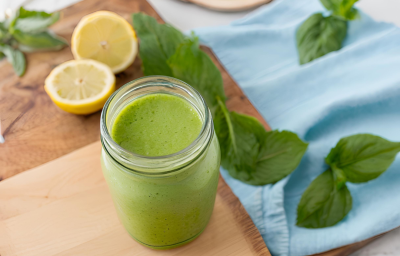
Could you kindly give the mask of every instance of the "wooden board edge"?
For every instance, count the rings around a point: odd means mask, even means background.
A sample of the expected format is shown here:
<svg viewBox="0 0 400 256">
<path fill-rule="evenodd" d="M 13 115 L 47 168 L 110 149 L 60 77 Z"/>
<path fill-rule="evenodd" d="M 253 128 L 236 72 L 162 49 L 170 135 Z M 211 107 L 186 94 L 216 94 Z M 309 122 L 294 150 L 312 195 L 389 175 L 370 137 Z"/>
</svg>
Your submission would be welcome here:
<svg viewBox="0 0 400 256">
<path fill-rule="evenodd" d="M 252 248 L 256 255 L 263 256 L 271 256 L 271 255 L 261 235 L 252 220 L 243 206 L 237 197 L 233 193 L 220 174 L 220 180 L 218 186 L 218 194 L 222 197 L 223 201 L 227 204 L 240 228 L 246 239 L 251 244 Z"/>
<path fill-rule="evenodd" d="M 181 1 L 195 4 L 202 7 L 213 10 L 217 11 L 228 12 L 236 12 L 248 10 L 271 2 L 273 0 L 261 0 L 239 1 L 231 1 L 217 0 L 213 1 L 205 0 L 181 0 Z"/>
<path fill-rule="evenodd" d="M 381 237 L 395 229 L 391 230 L 383 233 L 367 239 L 354 243 L 337 248 L 327 251 L 316 254 L 311 255 L 313 256 L 346 256 L 351 254 L 364 247 L 365 246 Z"/>
<path fill-rule="evenodd" d="M 227 203 L 234 216 L 236 222 L 240 224 L 239 226 L 245 237 L 252 246 L 252 248 L 256 255 L 264 256 L 271 256 L 271 255 L 260 233 L 245 209 L 239 200 L 234 194 L 231 189 L 226 183 L 220 174 L 220 181 L 218 187 L 218 194 L 222 197 L 223 201 Z M 271 130 L 271 129 L 265 120 L 243 92 L 242 90 L 233 79 L 225 68 L 218 59 L 212 50 L 212 49 L 206 46 L 201 46 L 201 49 L 206 52 L 221 72 L 221 74 L 225 73 L 229 75 L 229 83 L 235 84 L 240 95 L 240 101 L 244 104 L 250 104 L 254 111 L 250 114 L 259 120 L 267 130 Z M 229 103 L 229 96 L 228 101 Z"/>
</svg>

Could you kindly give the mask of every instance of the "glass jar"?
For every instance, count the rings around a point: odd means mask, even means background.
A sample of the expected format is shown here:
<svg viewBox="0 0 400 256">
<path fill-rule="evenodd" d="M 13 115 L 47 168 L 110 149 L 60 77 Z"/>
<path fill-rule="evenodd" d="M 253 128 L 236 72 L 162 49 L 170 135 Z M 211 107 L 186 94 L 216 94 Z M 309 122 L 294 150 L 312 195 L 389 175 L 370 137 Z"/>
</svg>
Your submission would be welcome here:
<svg viewBox="0 0 400 256">
<path fill-rule="evenodd" d="M 191 241 L 201 234 L 209 221 L 213 210 L 219 176 L 220 152 L 218 141 L 215 135 L 211 114 L 205 102 L 199 93 L 187 84 L 177 79 L 161 76 L 150 76 L 135 80 L 123 86 L 110 97 L 106 103 L 101 114 L 101 138 L 102 146 L 101 161 L 103 173 L 109 187 L 116 210 L 120 220 L 130 235 L 138 242 L 148 247 L 156 249 L 166 249 L 180 246 Z M 121 110 L 128 104 L 142 96 L 157 93 L 171 94 L 183 98 L 197 110 L 202 120 L 202 129 L 197 138 L 186 148 L 176 153 L 170 155 L 154 157 L 148 157 L 139 155 L 124 149 L 115 142 L 110 135 L 113 123 Z"/>
</svg>

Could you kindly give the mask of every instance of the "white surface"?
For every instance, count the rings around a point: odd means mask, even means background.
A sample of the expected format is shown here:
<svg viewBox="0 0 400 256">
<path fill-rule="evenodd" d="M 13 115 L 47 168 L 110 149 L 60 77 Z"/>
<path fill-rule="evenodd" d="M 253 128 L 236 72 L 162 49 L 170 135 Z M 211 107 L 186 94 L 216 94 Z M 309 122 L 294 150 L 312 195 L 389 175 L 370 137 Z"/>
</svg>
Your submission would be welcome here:
<svg viewBox="0 0 400 256">
<path fill-rule="evenodd" d="M 148 0 L 161 16 L 166 21 L 182 30 L 189 30 L 193 28 L 205 26 L 213 26 L 229 24 L 232 21 L 240 18 L 251 11 L 231 13 L 225 13 L 208 10 L 188 3 L 184 3 L 176 0 Z M 392 22 L 400 27 L 400 0 L 362 0 L 356 5 L 361 9 L 377 20 L 381 21 Z M 376 240 L 367 246 L 352 254 L 352 256 L 393 256 L 400 255 L 400 228 L 391 232 Z M 40 9 L 48 11 L 52 11 L 61 9 L 80 0 L 28 0 L 27 9 Z M 0 20 L 3 16 L 6 8 L 16 8 L 25 0 L 0 0 Z"/>
</svg>

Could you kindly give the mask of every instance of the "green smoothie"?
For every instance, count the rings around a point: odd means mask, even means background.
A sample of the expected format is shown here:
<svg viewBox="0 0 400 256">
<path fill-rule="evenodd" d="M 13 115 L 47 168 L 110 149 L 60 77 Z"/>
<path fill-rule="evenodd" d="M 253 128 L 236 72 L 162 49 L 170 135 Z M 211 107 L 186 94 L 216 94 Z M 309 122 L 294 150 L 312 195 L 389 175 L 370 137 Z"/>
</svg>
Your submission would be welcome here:
<svg viewBox="0 0 400 256">
<path fill-rule="evenodd" d="M 220 156 L 218 140 L 212 135 L 204 150 L 190 162 L 178 168 L 171 166 L 171 174 L 165 175 L 142 175 L 132 170 L 125 168 L 118 163 L 103 149 L 102 154 L 102 166 L 103 172 L 109 186 L 118 215 L 122 223 L 132 237 L 143 245 L 156 249 L 166 249 L 176 247 L 191 241 L 199 235 L 205 228 L 211 216 L 214 204 L 219 175 Z M 174 95 L 161 93 L 143 95 L 124 106 L 117 114 L 110 132 L 112 139 L 122 147 L 136 154 L 146 157 L 156 157 L 169 155 L 178 152 L 192 144 L 200 134 L 204 122 L 195 107 L 186 100 Z"/>
<path fill-rule="evenodd" d="M 112 130 L 112 139 L 124 148 L 140 155 L 147 156 L 162 156 L 175 153 L 187 147 L 196 139 L 200 132 L 202 127 L 202 122 L 198 112 L 185 100 L 177 96 L 166 94 L 151 94 L 142 97 L 132 102 L 128 105 L 120 112 L 115 121 Z"/>
</svg>

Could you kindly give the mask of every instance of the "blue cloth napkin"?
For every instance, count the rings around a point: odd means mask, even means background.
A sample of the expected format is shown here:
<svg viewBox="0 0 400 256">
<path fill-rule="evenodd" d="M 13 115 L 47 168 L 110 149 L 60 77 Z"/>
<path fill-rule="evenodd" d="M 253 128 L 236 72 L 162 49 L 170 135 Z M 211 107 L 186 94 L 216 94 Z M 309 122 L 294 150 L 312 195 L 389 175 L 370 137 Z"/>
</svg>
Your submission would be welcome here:
<svg viewBox="0 0 400 256">
<path fill-rule="evenodd" d="M 318 0 L 301 1 L 297 0 L 277 0 L 254 12 L 250 15 L 227 26 L 195 29 L 195 33 L 199 36 L 202 42 L 210 46 L 228 71 L 273 129 L 286 129 L 296 132 L 304 140 L 309 142 L 309 147 L 299 167 L 288 177 L 273 185 L 259 186 L 247 185 L 230 177 L 226 170 L 221 170 L 223 176 L 245 207 L 256 225 L 273 255 L 305 255 L 317 253 L 366 239 L 394 228 L 400 225 L 400 156 L 387 171 L 378 178 L 367 183 L 359 184 L 347 183 L 353 198 L 353 208 L 346 218 L 334 227 L 312 230 L 295 226 L 296 208 L 304 191 L 313 179 L 327 169 L 323 159 L 342 137 L 359 133 L 372 133 L 394 141 L 400 141 L 400 29 L 391 24 L 377 22 L 361 12 L 361 19 L 349 23 L 348 35 L 341 50 L 330 54 L 303 66 L 299 66 L 295 40 L 295 32 L 299 25 L 312 13 L 324 10 Z"/>
</svg>

